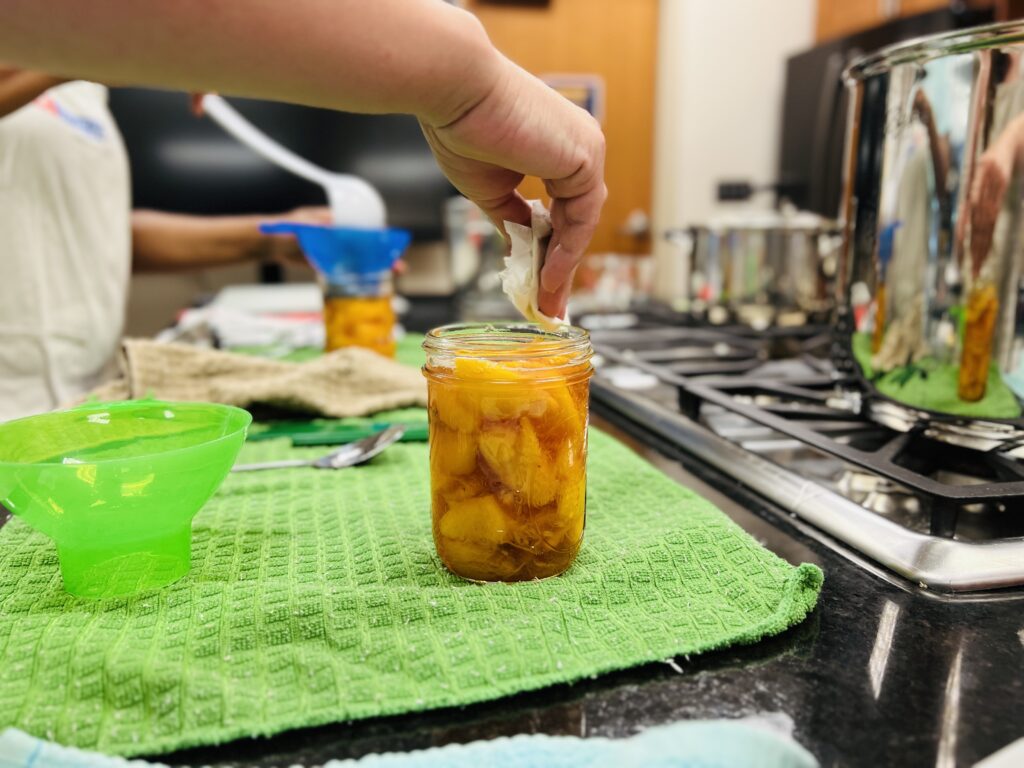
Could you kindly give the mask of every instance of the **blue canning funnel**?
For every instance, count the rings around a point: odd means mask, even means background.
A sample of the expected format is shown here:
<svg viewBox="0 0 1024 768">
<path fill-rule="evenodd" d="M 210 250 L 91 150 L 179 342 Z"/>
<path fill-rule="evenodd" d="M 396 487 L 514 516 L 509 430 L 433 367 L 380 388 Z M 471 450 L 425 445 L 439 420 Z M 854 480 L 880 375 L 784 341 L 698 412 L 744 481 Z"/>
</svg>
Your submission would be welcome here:
<svg viewBox="0 0 1024 768">
<path fill-rule="evenodd" d="M 330 286 L 371 289 L 390 275 L 390 271 L 410 243 L 411 235 L 408 231 L 394 228 L 365 229 L 283 222 L 261 225 L 261 231 L 268 234 L 291 234 L 296 236 L 307 259 Z"/>
</svg>

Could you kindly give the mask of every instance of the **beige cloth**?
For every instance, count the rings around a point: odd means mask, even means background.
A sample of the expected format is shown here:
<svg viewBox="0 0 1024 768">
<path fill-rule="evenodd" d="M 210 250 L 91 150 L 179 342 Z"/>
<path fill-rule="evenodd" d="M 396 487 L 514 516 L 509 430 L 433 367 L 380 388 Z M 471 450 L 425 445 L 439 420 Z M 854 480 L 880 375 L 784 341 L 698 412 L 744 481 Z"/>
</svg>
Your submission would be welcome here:
<svg viewBox="0 0 1024 768">
<path fill-rule="evenodd" d="M 87 397 L 107 401 L 151 397 L 174 401 L 209 401 L 244 407 L 257 404 L 332 417 L 362 416 L 386 409 L 426 405 L 426 385 L 420 372 L 364 349 L 355 347 L 340 349 L 308 362 L 296 363 L 261 358 L 180 344 L 169 344 L 140 339 L 126 339 L 122 346 L 120 378 L 91 392 Z"/>
</svg>

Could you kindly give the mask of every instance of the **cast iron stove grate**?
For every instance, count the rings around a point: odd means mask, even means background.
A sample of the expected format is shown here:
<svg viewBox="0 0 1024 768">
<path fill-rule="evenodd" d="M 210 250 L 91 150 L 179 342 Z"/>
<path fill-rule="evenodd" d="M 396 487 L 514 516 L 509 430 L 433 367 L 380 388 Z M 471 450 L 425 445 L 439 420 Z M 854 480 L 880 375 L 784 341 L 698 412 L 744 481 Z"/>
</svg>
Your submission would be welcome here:
<svg viewBox="0 0 1024 768">
<path fill-rule="evenodd" d="M 594 400 L 624 413 L 703 457 L 747 485 L 761 484 L 782 506 L 804 518 L 813 517 L 820 528 L 903 575 L 927 585 L 960 591 L 1024 584 L 1024 475 L 1024 467 L 1012 456 L 998 450 L 980 451 L 931 438 L 925 426 L 906 432 L 896 432 L 864 417 L 855 379 L 836 373 L 824 356 L 830 339 L 826 328 L 799 329 L 767 336 L 698 328 L 660 327 L 652 323 L 648 328 L 594 332 L 595 347 L 606 369 L 635 370 L 659 382 L 660 398 L 599 371 L 594 387 Z M 764 458 L 765 433 L 778 446 L 788 440 L 796 455 L 809 449 L 839 461 L 847 468 L 838 494 L 820 481 L 812 464 L 794 459 L 779 464 Z M 871 493 L 853 493 L 849 487 L 868 484 Z M 895 505 L 914 514 L 889 514 L 887 508 Z M 733 354 L 737 349 L 747 351 L 742 366 Z M 884 489 L 884 504 L 878 503 L 880 489 Z M 752 424 L 763 429 L 753 437 Z"/>
</svg>

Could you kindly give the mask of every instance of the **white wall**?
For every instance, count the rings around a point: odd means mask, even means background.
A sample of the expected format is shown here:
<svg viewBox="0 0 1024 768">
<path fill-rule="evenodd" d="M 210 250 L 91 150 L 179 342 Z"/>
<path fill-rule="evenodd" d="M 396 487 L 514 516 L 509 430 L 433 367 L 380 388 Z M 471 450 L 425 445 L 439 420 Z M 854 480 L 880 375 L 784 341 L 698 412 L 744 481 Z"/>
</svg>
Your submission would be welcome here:
<svg viewBox="0 0 1024 768">
<path fill-rule="evenodd" d="M 672 298 L 679 289 L 672 257 L 660 234 L 670 227 L 707 222 L 724 208 L 715 199 L 716 183 L 728 179 L 747 179 L 756 183 L 775 181 L 786 57 L 813 45 L 817 0 L 660 0 L 655 130 L 654 207 L 653 218 L 654 240 L 662 298 Z"/>
</svg>

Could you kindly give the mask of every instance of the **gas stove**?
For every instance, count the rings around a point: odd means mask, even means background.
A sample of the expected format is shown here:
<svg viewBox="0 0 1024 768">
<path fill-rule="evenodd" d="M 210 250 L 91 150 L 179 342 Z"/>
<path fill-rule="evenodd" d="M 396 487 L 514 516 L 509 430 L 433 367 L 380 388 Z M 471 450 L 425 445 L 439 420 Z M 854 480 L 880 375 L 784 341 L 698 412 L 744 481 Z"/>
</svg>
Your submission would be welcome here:
<svg viewBox="0 0 1024 768">
<path fill-rule="evenodd" d="M 856 381 L 835 369 L 827 357 L 831 336 L 828 326 L 777 327 L 755 332 L 745 328 L 682 325 L 660 316 L 639 316 L 625 327 L 593 327 L 592 336 L 598 362 L 591 395 L 595 403 L 654 433 L 774 503 L 816 538 L 884 577 L 947 599 L 1019 598 L 1024 583 L 1024 463 L 1014 456 L 1015 444 L 979 450 L 926 424 L 906 430 L 889 428 L 874 410 L 881 406 L 863 401 Z"/>
</svg>

